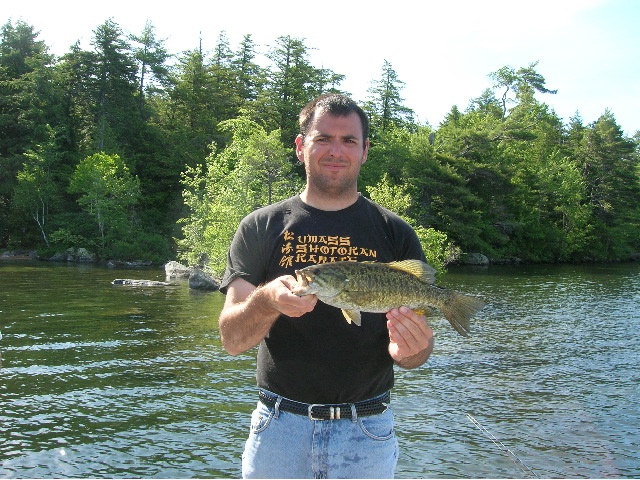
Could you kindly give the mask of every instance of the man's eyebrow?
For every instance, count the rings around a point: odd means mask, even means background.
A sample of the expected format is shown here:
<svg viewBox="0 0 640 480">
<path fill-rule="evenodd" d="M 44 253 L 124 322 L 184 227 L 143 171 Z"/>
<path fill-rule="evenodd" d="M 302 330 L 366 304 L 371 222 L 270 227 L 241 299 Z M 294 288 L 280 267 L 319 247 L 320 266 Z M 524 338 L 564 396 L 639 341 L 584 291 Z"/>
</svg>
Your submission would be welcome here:
<svg viewBox="0 0 640 480">
<path fill-rule="evenodd" d="M 339 138 L 345 140 L 352 139 L 359 140 L 359 136 L 352 134 L 348 134 L 344 135 L 340 135 Z M 324 137 L 333 138 L 338 136 L 336 135 L 322 132 L 318 132 L 315 136 L 316 137 Z"/>
</svg>

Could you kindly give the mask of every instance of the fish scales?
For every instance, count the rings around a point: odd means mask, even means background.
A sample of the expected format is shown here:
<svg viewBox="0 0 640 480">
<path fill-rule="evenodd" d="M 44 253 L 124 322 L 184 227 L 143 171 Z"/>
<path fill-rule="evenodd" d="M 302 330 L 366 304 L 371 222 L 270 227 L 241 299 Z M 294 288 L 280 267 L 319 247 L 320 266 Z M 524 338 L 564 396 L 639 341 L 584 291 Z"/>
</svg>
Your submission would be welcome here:
<svg viewBox="0 0 640 480">
<path fill-rule="evenodd" d="M 359 307 L 360 310 L 380 313 L 390 310 L 389 305 L 397 304 L 399 296 L 404 300 L 406 306 L 415 306 L 424 305 L 425 289 L 431 288 L 430 286 L 413 280 L 407 272 L 385 268 L 380 268 L 383 264 L 370 264 L 368 269 L 358 271 L 357 264 L 351 265 L 346 264 L 340 267 L 345 278 L 350 280 L 340 292 L 337 297 L 343 301 L 346 307 Z"/>
<path fill-rule="evenodd" d="M 297 296 L 316 294 L 321 301 L 341 309 L 347 321 L 361 325 L 361 311 L 380 313 L 402 306 L 421 311 L 430 308 L 438 308 L 458 333 L 464 336 L 470 331 L 469 320 L 485 304 L 482 299 L 433 285 L 435 269 L 418 260 L 408 260 L 399 262 L 384 263 L 368 262 L 342 262 L 314 265 L 296 271 L 298 286 L 294 291 Z"/>
</svg>

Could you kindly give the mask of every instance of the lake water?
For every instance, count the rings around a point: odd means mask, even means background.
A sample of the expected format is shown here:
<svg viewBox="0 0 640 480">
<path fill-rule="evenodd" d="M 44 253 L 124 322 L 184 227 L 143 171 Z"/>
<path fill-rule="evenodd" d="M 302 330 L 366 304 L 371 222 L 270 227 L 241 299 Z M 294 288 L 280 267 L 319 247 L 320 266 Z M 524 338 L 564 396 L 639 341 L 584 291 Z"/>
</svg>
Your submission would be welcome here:
<svg viewBox="0 0 640 480">
<path fill-rule="evenodd" d="M 111 269 L 104 267 L 3 260 L 0 269 L 0 478 L 85 477 L 103 478 L 134 477 L 181 478 L 194 477 L 239 477 L 240 457 L 248 429 L 249 415 L 257 400 L 255 384 L 255 351 L 233 358 L 221 350 L 216 321 L 224 297 L 219 293 L 193 293 L 184 282 L 175 286 L 146 288 L 111 285 L 115 278 L 164 280 L 163 269 Z M 488 304 L 473 321 L 473 335 L 463 339 L 438 315 L 432 319 L 437 345 L 429 363 L 413 371 L 398 371 L 392 402 L 401 452 L 396 478 L 542 477 L 640 477 L 640 263 L 580 266 L 520 266 L 452 269 L 441 281 L 441 285 L 486 297 Z"/>
</svg>

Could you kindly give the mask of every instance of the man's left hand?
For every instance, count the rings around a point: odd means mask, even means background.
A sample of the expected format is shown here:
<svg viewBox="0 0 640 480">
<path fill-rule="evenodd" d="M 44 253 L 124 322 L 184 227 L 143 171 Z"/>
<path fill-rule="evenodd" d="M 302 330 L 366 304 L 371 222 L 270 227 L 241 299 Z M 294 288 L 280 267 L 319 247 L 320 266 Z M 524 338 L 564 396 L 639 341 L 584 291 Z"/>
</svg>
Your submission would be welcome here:
<svg viewBox="0 0 640 480">
<path fill-rule="evenodd" d="M 397 309 L 393 309 L 386 314 L 390 341 L 389 348 L 389 352 L 396 364 L 403 368 L 415 368 L 425 363 L 433 350 L 434 340 L 434 334 L 425 317 L 404 306 Z"/>
</svg>

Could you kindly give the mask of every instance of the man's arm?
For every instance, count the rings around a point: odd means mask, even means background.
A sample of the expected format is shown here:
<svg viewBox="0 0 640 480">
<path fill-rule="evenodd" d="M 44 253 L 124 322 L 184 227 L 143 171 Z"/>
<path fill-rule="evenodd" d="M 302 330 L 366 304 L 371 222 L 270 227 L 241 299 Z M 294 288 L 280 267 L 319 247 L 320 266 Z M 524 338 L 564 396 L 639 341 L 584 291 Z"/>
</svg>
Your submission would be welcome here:
<svg viewBox="0 0 640 480">
<path fill-rule="evenodd" d="M 416 368 L 424 364 L 428 359 L 434 347 L 434 334 L 427 321 L 425 316 L 421 315 L 406 307 L 402 307 L 398 309 L 394 309 L 387 313 L 387 324 L 390 339 L 389 352 L 394 361 L 399 367 L 409 369 Z"/>
<path fill-rule="evenodd" d="M 226 351 L 232 355 L 243 353 L 261 342 L 281 313 L 291 317 L 298 317 L 313 310 L 318 298 L 314 295 L 299 297 L 291 293 L 291 289 L 298 284 L 293 276 L 282 276 L 264 285 L 257 287 L 241 278 L 237 278 L 229 284 L 224 305 L 219 318 L 219 328 L 222 344 Z"/>
</svg>

